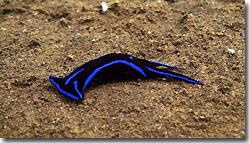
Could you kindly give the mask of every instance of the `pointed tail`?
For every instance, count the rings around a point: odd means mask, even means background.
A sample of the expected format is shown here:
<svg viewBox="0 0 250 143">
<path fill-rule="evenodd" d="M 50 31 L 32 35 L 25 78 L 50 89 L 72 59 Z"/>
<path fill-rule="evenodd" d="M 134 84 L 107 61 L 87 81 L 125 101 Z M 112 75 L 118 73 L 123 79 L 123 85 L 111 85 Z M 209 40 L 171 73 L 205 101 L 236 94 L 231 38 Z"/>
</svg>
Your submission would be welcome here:
<svg viewBox="0 0 250 143">
<path fill-rule="evenodd" d="M 146 67 L 148 70 L 158 75 L 160 76 L 158 77 L 170 77 L 184 81 L 189 83 L 201 85 L 204 85 L 204 83 L 196 80 L 194 79 L 192 79 L 184 75 L 168 71 L 159 70 L 153 69 L 149 67 Z"/>
</svg>

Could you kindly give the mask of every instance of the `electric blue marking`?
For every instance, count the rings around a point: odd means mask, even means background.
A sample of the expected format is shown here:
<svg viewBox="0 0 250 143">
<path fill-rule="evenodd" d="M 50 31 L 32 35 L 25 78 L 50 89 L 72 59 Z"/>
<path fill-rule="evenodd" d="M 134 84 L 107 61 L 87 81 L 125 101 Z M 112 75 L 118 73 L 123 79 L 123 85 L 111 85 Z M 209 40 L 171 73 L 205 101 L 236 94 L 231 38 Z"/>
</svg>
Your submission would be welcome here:
<svg viewBox="0 0 250 143">
<path fill-rule="evenodd" d="M 80 70 L 76 72 L 72 75 L 66 80 L 65 85 L 67 85 L 70 81 L 70 80 L 76 76 L 76 75 L 84 70 L 84 68 L 80 69 Z"/>
<path fill-rule="evenodd" d="M 128 57 L 133 60 L 133 56 Z"/>
<path fill-rule="evenodd" d="M 177 78 L 182 79 L 191 83 L 202 85 L 204 85 L 204 83 L 191 79 L 181 76 L 176 75 L 169 73 L 158 71 L 148 67 L 146 67 L 147 69 L 151 71 L 162 75 L 169 76 Z"/>
<path fill-rule="evenodd" d="M 134 64 L 126 61 L 127 60 L 115 60 L 115 61 L 108 63 L 94 70 L 89 76 L 85 82 L 83 89 L 84 90 L 89 83 L 94 77 L 98 72 L 104 68 L 105 68 L 114 64 L 120 63 L 125 64 L 131 67 L 136 70 L 140 73 L 145 77 L 146 77 L 146 75 L 144 71 L 140 68 Z"/>
<path fill-rule="evenodd" d="M 78 94 L 80 98 L 81 99 L 82 99 L 82 95 L 79 91 L 77 87 L 78 83 L 78 81 L 74 81 L 73 83 L 76 91 Z"/>
<path fill-rule="evenodd" d="M 56 87 L 59 91 L 60 92 L 63 94 L 65 94 L 65 95 L 70 97 L 76 100 L 79 100 L 79 98 L 72 94 L 63 90 L 60 86 L 61 85 L 57 84 L 50 76 L 50 80 L 52 84 L 56 86 Z M 56 76 L 56 78 L 57 78 L 57 77 Z"/>
<path fill-rule="evenodd" d="M 150 62 L 164 66 L 166 66 L 172 68 L 177 68 L 179 67 L 167 64 L 160 62 L 154 61 L 150 61 Z"/>
</svg>

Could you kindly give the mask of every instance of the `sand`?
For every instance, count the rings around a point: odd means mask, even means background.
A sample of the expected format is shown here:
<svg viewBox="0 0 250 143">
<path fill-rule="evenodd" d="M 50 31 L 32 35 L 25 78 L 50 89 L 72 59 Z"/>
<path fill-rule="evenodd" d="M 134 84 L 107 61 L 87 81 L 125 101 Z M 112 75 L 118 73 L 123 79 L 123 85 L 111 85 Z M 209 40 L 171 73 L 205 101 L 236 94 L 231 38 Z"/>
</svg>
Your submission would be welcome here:
<svg viewBox="0 0 250 143">
<path fill-rule="evenodd" d="M 86 138 L 104 137 L 111 138 L 229 138 L 245 138 L 245 3 L 241 0 L 196 0 L 192 1 L 176 0 L 159 0 L 132 1 L 120 0 L 118 4 L 113 0 L 106 0 L 109 8 L 104 14 L 101 10 L 101 2 L 97 0 L 57 0 L 53 1 L 47 0 L 26 0 L 20 1 L 0 0 L 0 7 L 0 99 L 0 137 L 6 138 L 53 137 L 59 138 L 63 137 Z M 123 81 L 104 84 L 85 90 L 85 99 L 80 102 L 76 102 L 58 93 L 56 89 L 48 80 L 49 75 L 67 75 L 77 67 L 92 59 L 108 53 L 127 53 L 144 59 L 160 61 L 185 68 L 182 73 L 207 84 L 203 86 L 188 84 L 180 81 L 154 80 Z"/>
</svg>

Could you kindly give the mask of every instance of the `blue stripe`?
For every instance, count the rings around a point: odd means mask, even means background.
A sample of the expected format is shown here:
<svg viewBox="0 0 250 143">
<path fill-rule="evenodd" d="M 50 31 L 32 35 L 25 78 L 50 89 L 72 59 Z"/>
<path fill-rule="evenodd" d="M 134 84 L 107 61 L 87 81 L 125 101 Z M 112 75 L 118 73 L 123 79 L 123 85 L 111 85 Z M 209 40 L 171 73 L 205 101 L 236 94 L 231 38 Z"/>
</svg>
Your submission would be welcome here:
<svg viewBox="0 0 250 143">
<path fill-rule="evenodd" d="M 79 70 L 72 75 L 66 80 L 65 85 L 67 85 L 70 81 L 70 80 L 76 76 L 76 75 L 84 70 L 84 68 L 83 68 Z"/>
<path fill-rule="evenodd" d="M 204 83 L 191 79 L 188 78 L 183 76 L 177 75 L 170 73 L 158 71 L 148 67 L 146 67 L 147 69 L 158 74 L 159 74 L 172 77 L 184 80 L 191 83 L 202 85 L 204 85 Z"/>
<path fill-rule="evenodd" d="M 78 94 L 80 98 L 81 99 L 82 99 L 82 95 L 79 91 L 77 87 L 78 83 L 78 81 L 74 81 L 73 83 L 75 88 L 75 90 Z"/>
<path fill-rule="evenodd" d="M 134 64 L 130 62 L 128 62 L 125 60 L 117 60 L 113 61 L 102 66 L 96 69 L 90 74 L 85 82 L 83 89 L 84 90 L 89 83 L 94 77 L 98 72 L 105 68 L 114 64 L 116 64 L 121 63 L 129 66 L 136 70 L 145 77 L 146 77 L 146 75 L 144 71 L 140 68 Z"/>
<path fill-rule="evenodd" d="M 58 84 L 52 79 L 52 75 L 50 78 L 51 83 L 54 85 L 55 85 L 59 92 L 61 92 L 63 94 L 76 100 L 79 100 L 79 98 L 72 94 L 63 90 L 64 89 L 60 88 L 59 84 Z M 57 78 L 59 77 L 54 77 Z"/>
<path fill-rule="evenodd" d="M 174 66 L 160 62 L 152 61 L 150 61 L 150 62 L 161 65 L 162 66 L 166 66 L 172 68 L 179 68 L 176 66 Z"/>
</svg>

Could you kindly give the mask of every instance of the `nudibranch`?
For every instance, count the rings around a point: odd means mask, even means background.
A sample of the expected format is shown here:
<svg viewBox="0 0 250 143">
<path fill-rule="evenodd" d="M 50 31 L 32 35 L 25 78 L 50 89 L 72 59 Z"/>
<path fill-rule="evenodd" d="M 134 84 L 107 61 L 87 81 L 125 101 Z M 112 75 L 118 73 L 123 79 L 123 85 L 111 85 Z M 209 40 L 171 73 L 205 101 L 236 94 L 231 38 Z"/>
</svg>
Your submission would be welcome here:
<svg viewBox="0 0 250 143">
<path fill-rule="evenodd" d="M 83 91 L 89 86 L 92 81 L 96 81 L 104 79 L 111 78 L 114 76 L 119 79 L 130 78 L 134 77 L 143 79 L 150 78 L 172 78 L 180 80 L 189 83 L 193 84 L 204 85 L 204 83 L 188 77 L 184 75 L 177 73 L 171 71 L 170 69 L 179 68 L 176 66 L 174 66 L 160 62 L 152 61 L 147 60 L 138 58 L 128 54 L 118 53 L 120 54 L 114 53 L 104 55 L 97 58 L 88 62 L 77 68 L 71 73 L 65 77 L 50 75 L 49 78 L 50 82 L 55 86 L 60 93 L 71 98 L 75 100 L 82 100 L 84 97 Z M 164 69 L 158 67 L 165 67 Z"/>
</svg>

